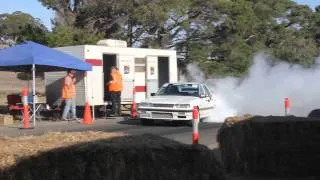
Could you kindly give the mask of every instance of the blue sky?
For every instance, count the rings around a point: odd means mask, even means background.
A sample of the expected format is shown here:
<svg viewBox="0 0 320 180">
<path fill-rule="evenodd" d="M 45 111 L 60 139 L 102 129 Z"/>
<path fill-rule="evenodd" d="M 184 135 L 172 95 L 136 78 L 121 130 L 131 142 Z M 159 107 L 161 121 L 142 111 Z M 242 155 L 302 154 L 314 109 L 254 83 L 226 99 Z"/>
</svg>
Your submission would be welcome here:
<svg viewBox="0 0 320 180">
<path fill-rule="evenodd" d="M 0 13 L 11 13 L 15 11 L 20 11 L 31 14 L 33 17 L 41 19 L 42 22 L 50 29 L 51 29 L 51 20 L 54 16 L 54 12 L 42 6 L 40 2 L 37 0 L 7 0 L 6 2 L 1 4 L 0 9 Z M 297 3 L 302 4 L 306 4 L 313 8 L 318 5 L 320 4 L 320 0 L 295 0 Z"/>
<path fill-rule="evenodd" d="M 11 13 L 17 11 L 21 11 L 32 15 L 33 17 L 41 19 L 42 22 L 50 29 L 51 29 L 51 18 L 55 17 L 54 16 L 54 12 L 47 9 L 48 8 L 43 7 L 41 3 L 37 0 L 8 0 L 5 2 L 1 3 L 0 9 L 0 13 Z"/>
<path fill-rule="evenodd" d="M 320 0 L 295 0 L 295 2 L 297 2 L 299 4 L 304 4 L 308 5 L 314 9 L 317 5 L 320 5 Z"/>
</svg>

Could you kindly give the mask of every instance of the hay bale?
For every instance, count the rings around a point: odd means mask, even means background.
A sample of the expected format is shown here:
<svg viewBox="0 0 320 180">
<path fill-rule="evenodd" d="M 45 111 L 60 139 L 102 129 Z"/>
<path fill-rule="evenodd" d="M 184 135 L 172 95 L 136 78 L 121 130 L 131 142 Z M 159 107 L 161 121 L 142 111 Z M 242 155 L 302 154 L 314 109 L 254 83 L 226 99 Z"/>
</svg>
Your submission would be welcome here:
<svg viewBox="0 0 320 180">
<path fill-rule="evenodd" d="M 14 124 L 13 116 L 11 115 L 7 115 L 1 114 L 0 117 L 0 126 L 5 126 Z"/>
<path fill-rule="evenodd" d="M 251 175 L 288 176 L 301 176 L 320 175 L 320 165 L 319 167 L 320 158 L 319 154 L 320 150 L 320 136 L 319 132 L 320 126 L 320 120 L 307 118 L 289 116 L 287 117 L 280 117 L 272 116 L 266 117 L 256 116 L 247 121 L 241 121 L 231 126 L 223 126 L 220 130 L 217 138 L 220 147 L 223 162 L 228 172 L 233 172 Z"/>
<path fill-rule="evenodd" d="M 26 158 L 32 156 L 36 156 L 43 152 L 62 147 L 65 147 L 77 144 L 82 143 L 104 139 L 108 139 L 116 137 L 126 135 L 123 133 L 110 133 L 95 131 L 89 131 L 85 132 L 70 132 L 66 133 L 54 132 L 47 133 L 40 136 L 32 136 L 10 137 L 0 137 L 0 171 L 14 165 L 21 159 Z"/>
<path fill-rule="evenodd" d="M 309 113 L 308 118 L 320 118 L 320 109 L 315 109 L 313 110 Z"/>
<path fill-rule="evenodd" d="M 226 118 L 223 125 L 231 127 L 229 126 L 231 126 L 241 121 L 247 120 L 253 117 L 253 116 L 249 114 L 246 114 L 242 116 L 238 116 L 228 117 Z"/>
<path fill-rule="evenodd" d="M 28 180 L 56 180 L 65 179 L 88 180 L 96 180 L 100 179 L 117 180 L 123 179 L 128 180 L 148 180 L 152 179 L 171 180 L 177 179 L 186 180 L 219 180 L 226 179 L 223 170 L 215 158 L 214 154 L 207 147 L 199 145 L 195 146 L 182 144 L 168 139 L 153 135 L 143 135 L 139 136 L 126 136 L 107 140 L 103 140 L 61 148 L 42 153 L 42 154 L 21 160 L 18 164 L 13 167 L 4 170 L 1 174 L 0 179 L 5 180 L 13 179 Z"/>
</svg>

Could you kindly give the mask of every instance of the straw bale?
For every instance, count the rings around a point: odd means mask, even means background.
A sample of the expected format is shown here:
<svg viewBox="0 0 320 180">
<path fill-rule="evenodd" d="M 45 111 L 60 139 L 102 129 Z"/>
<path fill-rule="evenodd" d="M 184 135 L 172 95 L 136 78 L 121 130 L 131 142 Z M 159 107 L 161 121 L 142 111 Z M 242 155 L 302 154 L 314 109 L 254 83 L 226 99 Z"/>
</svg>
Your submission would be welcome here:
<svg viewBox="0 0 320 180">
<path fill-rule="evenodd" d="M 228 172 L 235 172 L 244 174 L 255 175 L 286 176 L 297 176 L 320 175 L 320 165 L 319 167 L 320 158 L 319 154 L 320 150 L 320 119 L 315 119 L 289 116 L 285 117 L 269 116 L 267 117 L 257 116 L 245 121 L 241 121 L 230 126 L 225 125 L 220 130 L 217 138 L 220 147 L 223 162 Z"/>
<path fill-rule="evenodd" d="M 4 169 L 13 165 L 20 159 L 28 156 L 37 155 L 42 152 L 47 151 L 51 149 L 68 146 L 79 143 L 92 141 L 102 139 L 106 139 L 118 136 L 125 135 L 122 133 L 107 133 L 101 132 L 90 131 L 86 132 L 79 132 L 67 133 L 53 132 L 45 134 L 41 136 L 32 136 L 10 137 L 0 137 L 0 169 Z"/>
<path fill-rule="evenodd" d="M 246 115 L 240 116 L 227 117 L 224 122 L 224 125 L 229 126 L 235 125 L 234 124 L 239 122 L 242 121 L 247 120 L 253 117 L 253 116 L 249 114 L 244 114 Z"/>
<path fill-rule="evenodd" d="M 110 180 L 118 180 L 122 179 L 129 180 L 172 180 L 176 179 L 187 180 L 195 179 L 200 180 L 219 180 L 226 179 L 222 168 L 215 158 L 214 154 L 207 147 L 200 145 L 193 146 L 180 143 L 159 136 L 146 134 L 138 136 L 126 136 L 80 144 L 62 148 L 55 149 L 27 158 L 22 159 L 14 166 L 2 172 L 0 178 L 4 180 L 14 179 L 29 180 L 58 180 L 62 179 L 91 180 L 107 179 Z"/>
<path fill-rule="evenodd" d="M 315 109 L 313 110 L 309 113 L 308 118 L 320 118 L 320 109 Z"/>
</svg>

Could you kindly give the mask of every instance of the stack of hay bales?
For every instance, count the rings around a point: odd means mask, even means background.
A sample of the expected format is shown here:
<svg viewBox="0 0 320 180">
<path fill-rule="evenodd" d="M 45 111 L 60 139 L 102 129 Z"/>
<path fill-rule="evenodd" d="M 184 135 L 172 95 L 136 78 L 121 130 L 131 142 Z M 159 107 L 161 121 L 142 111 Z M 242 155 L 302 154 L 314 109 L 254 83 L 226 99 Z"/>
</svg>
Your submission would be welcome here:
<svg viewBox="0 0 320 180">
<path fill-rule="evenodd" d="M 102 140 L 56 149 L 31 157 L 23 159 L 13 167 L 3 170 L 0 174 L 0 180 L 18 179 L 21 180 L 58 180 L 62 179 L 91 180 L 107 179 L 112 180 L 173 180 L 177 179 L 186 180 L 225 180 L 224 170 L 217 161 L 213 153 L 206 147 L 199 145 L 195 146 L 182 144 L 168 139 L 153 135 L 142 135 L 140 136 L 127 136 L 119 137 L 107 140 Z"/>
<path fill-rule="evenodd" d="M 282 117 L 271 116 L 267 117 L 256 116 L 252 118 L 229 125 L 225 124 L 219 131 L 217 139 L 219 143 L 223 162 L 228 172 L 239 173 L 253 175 L 286 176 L 299 176 L 320 175 L 320 119 L 314 119 L 290 116 Z"/>
</svg>

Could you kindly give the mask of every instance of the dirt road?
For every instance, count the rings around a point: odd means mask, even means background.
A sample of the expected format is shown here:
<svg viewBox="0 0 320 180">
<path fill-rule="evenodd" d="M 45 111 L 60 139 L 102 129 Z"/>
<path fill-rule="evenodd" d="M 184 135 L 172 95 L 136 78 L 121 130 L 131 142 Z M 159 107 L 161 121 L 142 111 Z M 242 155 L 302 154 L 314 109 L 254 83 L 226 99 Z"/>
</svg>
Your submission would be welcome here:
<svg viewBox="0 0 320 180">
<path fill-rule="evenodd" d="M 139 120 L 131 120 L 124 118 L 110 118 L 106 119 L 97 119 L 93 125 L 83 125 L 76 122 L 37 122 L 37 126 L 35 129 L 27 130 L 20 130 L 21 125 L 16 125 L 8 127 L 0 127 L 0 135 L 3 136 L 35 135 L 42 134 L 46 132 L 71 132 L 93 130 L 97 131 L 114 132 L 123 132 L 129 134 L 136 135 L 140 134 L 149 133 L 155 134 L 189 144 L 192 143 L 192 128 L 185 125 L 175 125 L 164 123 L 157 123 L 153 125 L 147 126 L 141 126 Z M 200 126 L 200 143 L 208 146 L 211 148 L 217 147 L 216 140 L 216 135 L 217 131 L 221 124 L 213 123 L 202 123 Z"/>
</svg>

